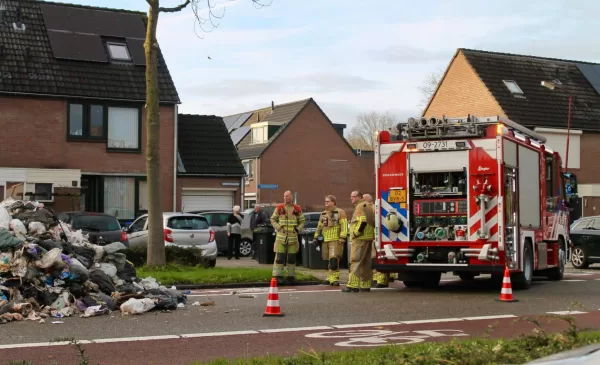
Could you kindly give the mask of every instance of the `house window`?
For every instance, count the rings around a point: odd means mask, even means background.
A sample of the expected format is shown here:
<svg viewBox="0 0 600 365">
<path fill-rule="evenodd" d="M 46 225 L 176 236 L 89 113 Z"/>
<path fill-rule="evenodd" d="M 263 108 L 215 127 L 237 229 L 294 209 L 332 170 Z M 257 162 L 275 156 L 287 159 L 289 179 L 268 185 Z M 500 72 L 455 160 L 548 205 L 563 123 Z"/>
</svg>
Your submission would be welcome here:
<svg viewBox="0 0 600 365">
<path fill-rule="evenodd" d="M 112 149 L 139 150 L 140 146 L 140 131 L 139 108 L 108 107 L 108 135 L 107 148 Z"/>
<path fill-rule="evenodd" d="M 504 83 L 510 92 L 513 94 L 521 95 L 524 94 L 523 92 L 515 81 L 511 80 L 503 80 Z"/>
<path fill-rule="evenodd" d="M 267 140 L 267 128 L 265 125 L 264 127 L 260 127 L 252 128 L 252 133 L 251 142 L 254 143 L 265 143 Z"/>
<path fill-rule="evenodd" d="M 243 161 L 243 165 L 248 178 L 252 178 L 253 176 L 253 167 L 252 160 L 245 160 L 247 161 Z"/>
<path fill-rule="evenodd" d="M 121 177 L 104 177 L 104 213 L 106 213 L 114 216 L 118 219 L 135 219 L 135 178 Z"/>
<path fill-rule="evenodd" d="M 53 184 L 49 183 L 35 183 L 34 186 L 34 194 L 35 194 L 32 198 L 33 200 L 40 201 L 52 201 L 53 199 L 53 192 L 52 190 Z"/>
<path fill-rule="evenodd" d="M 71 139 L 81 139 L 100 140 L 104 137 L 105 115 L 105 110 L 103 105 L 90 104 L 70 103 L 68 109 L 68 137 Z"/>
<path fill-rule="evenodd" d="M 128 61 L 131 60 L 126 44 L 120 43 L 107 43 L 107 45 L 111 59 L 116 60 Z"/>
</svg>

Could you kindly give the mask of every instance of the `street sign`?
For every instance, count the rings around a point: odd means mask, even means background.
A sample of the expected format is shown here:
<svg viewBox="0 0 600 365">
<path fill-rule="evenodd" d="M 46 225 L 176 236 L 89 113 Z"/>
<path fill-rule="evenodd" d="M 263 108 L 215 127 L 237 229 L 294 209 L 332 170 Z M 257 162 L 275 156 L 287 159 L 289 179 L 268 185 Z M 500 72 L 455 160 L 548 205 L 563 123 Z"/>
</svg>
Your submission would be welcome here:
<svg viewBox="0 0 600 365">
<path fill-rule="evenodd" d="M 240 183 L 238 182 L 222 182 L 221 185 L 224 186 L 232 186 L 239 187 L 240 185 Z"/>
<path fill-rule="evenodd" d="M 258 188 L 261 189 L 278 189 L 278 184 L 258 184 Z"/>
</svg>

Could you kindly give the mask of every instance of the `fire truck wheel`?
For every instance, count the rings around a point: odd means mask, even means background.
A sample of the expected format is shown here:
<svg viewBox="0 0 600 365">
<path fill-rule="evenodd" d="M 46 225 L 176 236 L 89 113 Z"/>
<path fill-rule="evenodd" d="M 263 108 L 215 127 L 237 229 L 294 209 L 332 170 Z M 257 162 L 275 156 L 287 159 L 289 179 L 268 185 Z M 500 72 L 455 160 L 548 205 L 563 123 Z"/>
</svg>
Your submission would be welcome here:
<svg viewBox="0 0 600 365">
<path fill-rule="evenodd" d="M 432 272 L 425 276 L 422 283 L 422 284 L 424 288 L 434 288 L 438 286 L 440 282 L 441 278 L 441 272 Z"/>
<path fill-rule="evenodd" d="M 403 281 L 404 286 L 408 288 L 416 287 L 420 286 L 421 282 L 417 281 Z"/>
<path fill-rule="evenodd" d="M 523 271 L 518 273 L 514 274 L 514 277 L 511 277 L 511 282 L 513 282 L 513 287 L 518 290 L 524 290 L 529 289 L 532 283 L 534 262 L 533 253 L 533 249 L 531 243 L 527 241 L 524 248 L 523 255 Z"/>
<path fill-rule="evenodd" d="M 547 279 L 554 281 L 562 280 L 564 273 L 565 266 L 566 262 L 566 256 L 564 240 L 561 236 L 559 239 L 559 260 L 558 267 L 556 268 L 549 269 L 547 273 Z"/>
</svg>

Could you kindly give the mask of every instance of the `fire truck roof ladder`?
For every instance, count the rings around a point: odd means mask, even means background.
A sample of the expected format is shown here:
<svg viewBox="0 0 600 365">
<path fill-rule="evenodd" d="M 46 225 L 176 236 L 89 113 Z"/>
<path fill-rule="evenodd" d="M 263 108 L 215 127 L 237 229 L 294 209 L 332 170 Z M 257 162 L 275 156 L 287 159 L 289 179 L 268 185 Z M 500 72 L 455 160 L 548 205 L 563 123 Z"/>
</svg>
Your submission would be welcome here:
<svg viewBox="0 0 600 365">
<path fill-rule="evenodd" d="M 453 138 L 476 137 L 483 137 L 488 126 L 501 123 L 508 129 L 518 133 L 541 145 L 546 142 L 546 138 L 542 135 L 532 130 L 501 116 L 479 117 L 469 115 L 465 117 L 448 118 L 444 115 L 441 119 L 433 117 L 429 118 L 409 118 L 407 124 L 398 124 L 398 130 L 404 132 L 410 140 L 419 139 L 434 139 Z"/>
</svg>

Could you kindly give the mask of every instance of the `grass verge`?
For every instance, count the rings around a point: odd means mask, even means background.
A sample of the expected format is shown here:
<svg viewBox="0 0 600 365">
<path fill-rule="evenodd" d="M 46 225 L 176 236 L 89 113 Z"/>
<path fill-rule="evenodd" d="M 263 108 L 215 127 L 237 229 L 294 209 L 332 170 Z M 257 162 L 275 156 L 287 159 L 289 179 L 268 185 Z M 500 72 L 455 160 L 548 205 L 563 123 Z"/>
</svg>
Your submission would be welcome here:
<svg viewBox="0 0 600 365">
<path fill-rule="evenodd" d="M 184 284 L 223 284 L 236 283 L 269 282 L 272 277 L 272 270 L 265 268 L 227 268 L 221 267 L 207 268 L 199 266 L 183 266 L 170 264 L 163 268 L 151 268 L 144 266 L 136 268 L 138 277 L 143 278 L 150 276 L 153 277 L 163 285 Z M 301 281 L 312 280 L 319 280 L 315 276 L 297 272 L 296 278 Z"/>
</svg>

